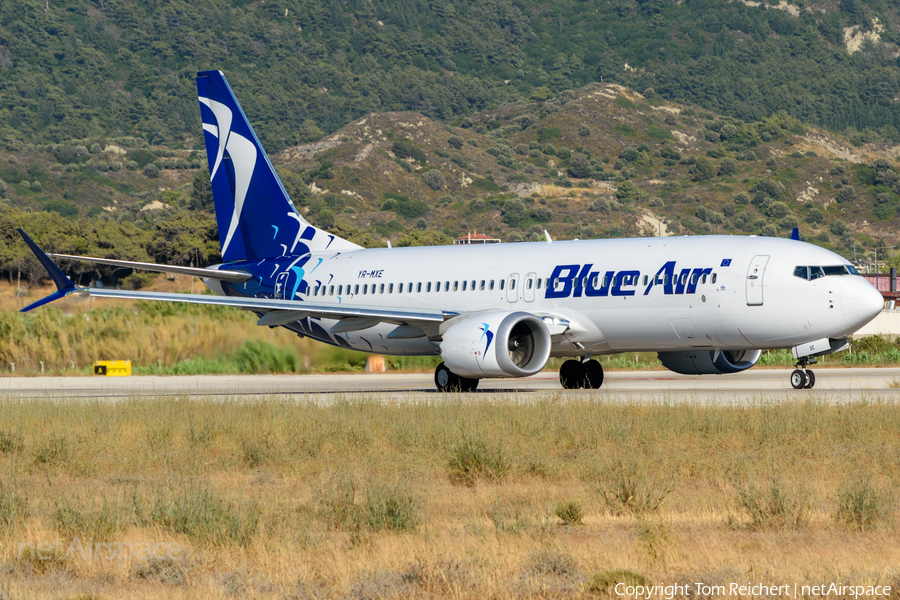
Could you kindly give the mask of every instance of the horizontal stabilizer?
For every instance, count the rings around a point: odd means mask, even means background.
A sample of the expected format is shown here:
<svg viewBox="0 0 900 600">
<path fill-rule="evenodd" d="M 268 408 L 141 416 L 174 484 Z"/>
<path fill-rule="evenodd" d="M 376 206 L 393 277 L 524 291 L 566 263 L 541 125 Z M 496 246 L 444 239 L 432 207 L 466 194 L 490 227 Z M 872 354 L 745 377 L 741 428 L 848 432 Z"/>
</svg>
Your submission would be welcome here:
<svg viewBox="0 0 900 600">
<path fill-rule="evenodd" d="M 49 254 L 48 256 L 59 259 L 74 260 L 92 263 L 153 272 L 166 273 L 226 281 L 233 283 L 241 283 L 252 278 L 251 274 L 243 271 L 227 270 L 219 270 L 169 265 L 163 265 L 152 263 L 130 261 L 58 254 Z"/>
</svg>

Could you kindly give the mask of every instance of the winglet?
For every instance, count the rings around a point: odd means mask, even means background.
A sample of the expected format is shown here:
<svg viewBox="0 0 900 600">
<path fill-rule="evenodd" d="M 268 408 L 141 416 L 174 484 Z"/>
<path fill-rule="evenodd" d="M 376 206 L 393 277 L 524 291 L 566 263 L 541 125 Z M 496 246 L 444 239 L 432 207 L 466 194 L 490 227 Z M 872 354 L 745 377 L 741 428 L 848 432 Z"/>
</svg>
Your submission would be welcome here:
<svg viewBox="0 0 900 600">
<path fill-rule="evenodd" d="M 796 227 L 794 227 L 791 234 L 790 239 L 793 240 L 798 241 L 800 240 L 799 233 L 799 229 Z"/>
<path fill-rule="evenodd" d="M 63 297 L 78 289 L 77 287 L 59 268 L 35 243 L 21 228 L 17 228 L 17 230 L 38 260 L 47 271 L 50 277 L 57 287 L 57 291 L 46 297 L 22 309 L 21 312 L 26 312 L 43 305 Z"/>
</svg>

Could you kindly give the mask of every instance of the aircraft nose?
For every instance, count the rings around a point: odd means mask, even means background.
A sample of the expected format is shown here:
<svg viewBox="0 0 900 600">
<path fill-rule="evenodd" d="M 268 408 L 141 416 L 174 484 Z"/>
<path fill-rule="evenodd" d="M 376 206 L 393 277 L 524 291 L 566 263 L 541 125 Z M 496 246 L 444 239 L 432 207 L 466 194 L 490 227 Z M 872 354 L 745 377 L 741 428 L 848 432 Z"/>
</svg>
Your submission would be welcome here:
<svg viewBox="0 0 900 600">
<path fill-rule="evenodd" d="M 866 280 L 861 277 L 848 278 L 841 290 L 841 303 L 843 315 L 847 322 L 857 330 L 877 316 L 882 310 L 884 306 L 884 300 L 882 294 Z"/>
</svg>

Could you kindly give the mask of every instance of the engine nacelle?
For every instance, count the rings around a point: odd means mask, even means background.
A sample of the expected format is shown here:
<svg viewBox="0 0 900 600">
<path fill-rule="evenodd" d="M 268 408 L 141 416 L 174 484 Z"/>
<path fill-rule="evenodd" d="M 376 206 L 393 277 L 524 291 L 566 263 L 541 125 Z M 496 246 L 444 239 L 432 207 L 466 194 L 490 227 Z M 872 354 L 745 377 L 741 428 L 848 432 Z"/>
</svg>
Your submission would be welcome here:
<svg viewBox="0 0 900 600">
<path fill-rule="evenodd" d="M 736 373 L 748 369 L 756 364 L 761 356 L 762 350 L 713 351 L 700 349 L 693 351 L 665 352 L 658 353 L 658 358 L 666 368 L 677 373 L 690 375 L 705 374 L 721 374 Z"/>
<path fill-rule="evenodd" d="M 447 367 L 456 375 L 471 378 L 498 377 L 522 377 L 535 374 L 545 366 L 550 354 L 551 342 L 549 330 L 542 320 L 527 312 L 493 311 L 472 316 L 451 325 L 442 335 L 441 355 Z"/>
</svg>

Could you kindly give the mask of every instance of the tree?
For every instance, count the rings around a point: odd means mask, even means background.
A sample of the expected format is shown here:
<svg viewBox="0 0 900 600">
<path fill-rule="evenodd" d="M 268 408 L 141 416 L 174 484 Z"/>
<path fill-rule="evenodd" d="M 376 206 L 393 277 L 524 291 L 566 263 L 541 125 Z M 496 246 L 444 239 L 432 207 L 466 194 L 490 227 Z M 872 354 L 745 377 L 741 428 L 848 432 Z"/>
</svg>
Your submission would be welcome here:
<svg viewBox="0 0 900 600">
<path fill-rule="evenodd" d="M 523 203 L 517 198 L 511 198 L 513 199 L 506 200 L 501 210 L 501 217 L 504 223 L 505 223 L 511 227 L 518 227 L 519 223 L 524 219 L 526 215 Z"/>
<path fill-rule="evenodd" d="M 589 159 L 584 154 L 578 153 L 571 158 L 568 170 L 570 175 L 575 178 L 585 178 L 590 177 L 592 169 Z"/>
<path fill-rule="evenodd" d="M 696 181 L 701 181 L 709 179 L 715 176 L 716 171 L 711 161 L 705 157 L 698 157 L 690 171 Z"/>
<path fill-rule="evenodd" d="M 843 186 L 838 192 L 836 196 L 836 201 L 839 203 L 846 203 L 851 202 L 856 199 L 856 194 L 855 189 L 851 186 Z"/>
<path fill-rule="evenodd" d="M 719 175 L 727 175 L 735 173 L 737 170 L 737 163 L 734 159 L 726 158 L 721 161 L 719 168 Z"/>
<path fill-rule="evenodd" d="M 431 188 L 436 191 L 443 189 L 446 185 L 446 181 L 440 170 L 436 169 L 432 169 L 422 174 L 422 180 Z"/>
<path fill-rule="evenodd" d="M 213 208 L 214 202 L 211 184 L 208 169 L 203 169 L 196 173 L 193 180 L 193 186 L 189 206 L 190 210 L 209 210 Z"/>
</svg>

